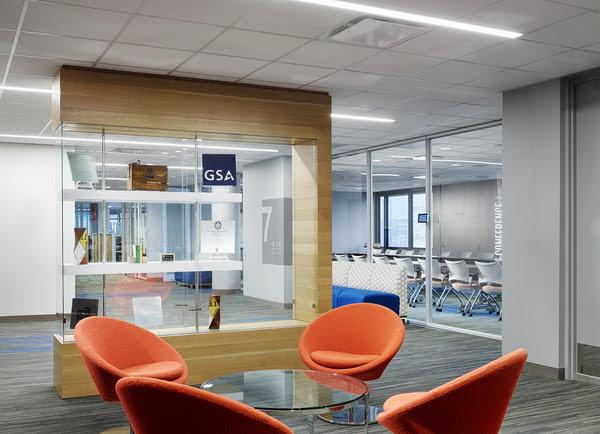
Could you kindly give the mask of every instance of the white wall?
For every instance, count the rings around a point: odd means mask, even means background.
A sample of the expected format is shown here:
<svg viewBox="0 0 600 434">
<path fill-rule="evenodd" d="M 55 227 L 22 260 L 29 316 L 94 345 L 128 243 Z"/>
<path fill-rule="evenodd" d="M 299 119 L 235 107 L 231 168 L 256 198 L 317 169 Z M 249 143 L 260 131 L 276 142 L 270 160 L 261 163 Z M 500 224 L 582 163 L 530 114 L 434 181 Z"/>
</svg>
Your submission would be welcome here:
<svg viewBox="0 0 600 434">
<path fill-rule="evenodd" d="M 561 339 L 561 329 L 562 315 L 560 306 L 562 298 L 560 280 L 561 199 L 561 155 L 562 147 L 561 124 L 561 88 L 559 79 L 508 92 L 504 96 L 504 164 L 503 168 L 504 214 L 503 297 L 503 349 L 505 353 L 520 347 L 526 348 L 529 352 L 529 362 L 556 368 L 564 368 Z"/>
<path fill-rule="evenodd" d="M 58 259 L 59 221 L 58 217 L 59 179 L 58 155 L 56 149 L 48 146 L 0 143 L 0 183 L 1 187 L 0 236 L 0 272 L 2 276 L 0 287 L 0 316 L 54 314 L 56 310 L 57 299 Z"/>
<path fill-rule="evenodd" d="M 364 192 L 344 192 L 334 191 L 332 194 L 332 240 L 333 252 L 347 253 L 354 252 L 362 252 L 366 251 L 364 246 L 367 241 L 367 221 L 366 196 Z"/>
<path fill-rule="evenodd" d="M 243 169 L 243 232 L 244 260 L 243 291 L 244 295 L 263 299 L 280 303 L 291 304 L 293 296 L 292 265 L 286 265 L 264 264 L 262 260 L 263 236 L 263 223 L 262 200 L 267 199 L 292 198 L 291 181 L 291 156 L 281 156 L 245 165 Z M 292 243 L 291 237 L 283 242 Z"/>
</svg>

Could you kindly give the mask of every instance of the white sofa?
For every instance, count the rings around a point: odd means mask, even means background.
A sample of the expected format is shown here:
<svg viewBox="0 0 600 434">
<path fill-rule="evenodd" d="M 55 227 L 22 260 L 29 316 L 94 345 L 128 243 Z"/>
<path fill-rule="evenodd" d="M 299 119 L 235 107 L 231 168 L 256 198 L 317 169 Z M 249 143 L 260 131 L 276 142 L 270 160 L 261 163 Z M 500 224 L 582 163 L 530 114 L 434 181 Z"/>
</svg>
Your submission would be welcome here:
<svg viewBox="0 0 600 434">
<path fill-rule="evenodd" d="M 366 290 L 389 293 L 397 295 L 400 300 L 399 315 L 406 318 L 408 311 L 407 282 L 405 270 L 394 264 L 366 263 L 362 263 L 338 261 L 332 261 L 332 284 L 336 286 Z"/>
</svg>

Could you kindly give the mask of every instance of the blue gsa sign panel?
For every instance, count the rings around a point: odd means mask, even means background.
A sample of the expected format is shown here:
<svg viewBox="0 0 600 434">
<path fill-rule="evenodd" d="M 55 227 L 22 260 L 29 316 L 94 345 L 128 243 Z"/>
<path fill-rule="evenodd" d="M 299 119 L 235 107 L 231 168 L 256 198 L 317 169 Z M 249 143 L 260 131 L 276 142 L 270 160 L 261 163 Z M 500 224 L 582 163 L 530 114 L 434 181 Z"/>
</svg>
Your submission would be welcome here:
<svg viewBox="0 0 600 434">
<path fill-rule="evenodd" d="M 206 186 L 237 186 L 236 171 L 236 163 L 235 154 L 202 154 L 202 183 Z"/>
</svg>

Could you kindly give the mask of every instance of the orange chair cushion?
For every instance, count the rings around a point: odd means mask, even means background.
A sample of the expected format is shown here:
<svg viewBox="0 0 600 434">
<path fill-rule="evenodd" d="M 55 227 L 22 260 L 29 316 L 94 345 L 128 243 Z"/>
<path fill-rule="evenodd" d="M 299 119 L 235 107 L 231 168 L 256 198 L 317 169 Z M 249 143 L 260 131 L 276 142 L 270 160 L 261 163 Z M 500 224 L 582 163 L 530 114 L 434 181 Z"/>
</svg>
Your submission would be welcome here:
<svg viewBox="0 0 600 434">
<path fill-rule="evenodd" d="M 316 363 L 322 366 L 335 369 L 340 369 L 351 368 L 365 365 L 375 360 L 379 357 L 378 355 L 360 354 L 356 354 L 334 351 L 326 351 L 321 350 L 311 352 L 311 359 Z"/>
<path fill-rule="evenodd" d="M 123 369 L 121 370 L 130 376 L 141 377 L 145 377 L 165 380 L 168 381 L 172 381 L 180 377 L 184 370 L 184 367 L 179 363 L 172 361 L 160 361 L 162 362 L 157 362 L 139 365 Z"/>
<path fill-rule="evenodd" d="M 384 411 L 388 411 L 393 409 L 403 404 L 421 396 L 425 395 L 425 392 L 412 392 L 410 393 L 406 393 L 393 396 L 386 400 L 383 406 Z"/>
</svg>

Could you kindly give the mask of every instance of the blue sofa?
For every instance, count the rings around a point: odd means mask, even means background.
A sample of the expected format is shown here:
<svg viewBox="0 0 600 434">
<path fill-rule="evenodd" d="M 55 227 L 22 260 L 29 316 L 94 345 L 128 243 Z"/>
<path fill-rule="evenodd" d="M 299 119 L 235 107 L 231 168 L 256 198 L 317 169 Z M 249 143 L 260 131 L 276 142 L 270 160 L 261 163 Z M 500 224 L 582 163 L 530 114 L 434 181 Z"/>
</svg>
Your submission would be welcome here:
<svg viewBox="0 0 600 434">
<path fill-rule="evenodd" d="M 332 287 L 332 308 L 336 308 L 342 306 L 350 304 L 363 302 L 377 304 L 387 307 L 397 314 L 400 312 L 400 299 L 399 295 L 388 293 L 340 286 L 334 285 Z"/>
</svg>

